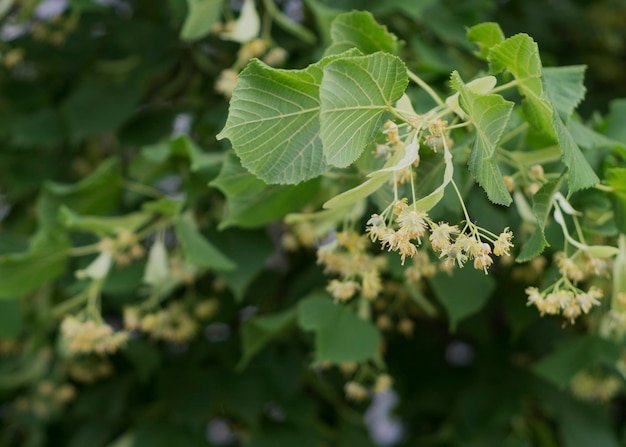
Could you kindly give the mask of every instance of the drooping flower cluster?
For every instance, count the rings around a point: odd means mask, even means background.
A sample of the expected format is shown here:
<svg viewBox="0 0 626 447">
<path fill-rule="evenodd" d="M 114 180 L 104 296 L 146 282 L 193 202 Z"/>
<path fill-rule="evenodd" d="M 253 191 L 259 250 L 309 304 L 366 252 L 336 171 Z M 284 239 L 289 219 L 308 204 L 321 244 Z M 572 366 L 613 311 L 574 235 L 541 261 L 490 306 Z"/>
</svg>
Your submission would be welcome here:
<svg viewBox="0 0 626 447">
<path fill-rule="evenodd" d="M 173 302 L 166 307 L 156 312 L 143 314 L 136 308 L 126 308 L 124 312 L 124 321 L 125 327 L 129 330 L 136 330 L 138 329 L 156 339 L 179 343 L 186 342 L 192 339 L 196 334 L 199 328 L 198 324 L 192 317 L 185 307 L 182 302 Z"/>
<path fill-rule="evenodd" d="M 336 233 L 334 241 L 320 247 L 317 251 L 318 263 L 325 265 L 325 273 L 337 274 L 340 278 L 331 280 L 326 288 L 337 301 L 347 301 L 358 293 L 370 300 L 376 298 L 382 289 L 381 271 L 386 265 L 386 259 L 382 256 L 375 256 L 367 252 L 369 244 L 366 236 L 358 234 L 354 231 L 349 230 Z"/>
<path fill-rule="evenodd" d="M 407 198 L 397 201 L 381 215 L 375 214 L 368 221 L 366 230 L 373 242 L 379 240 L 382 248 L 400 253 L 403 266 L 407 257 L 414 258 L 418 252 L 418 245 L 422 244 L 422 240 L 429 231 L 428 239 L 433 250 L 437 252 L 446 267 L 450 268 L 456 265 L 463 267 L 466 262 L 473 260 L 474 268 L 487 272 L 493 261 L 491 255 L 500 256 L 509 255 L 513 233 L 507 228 L 498 236 L 468 221 L 462 231 L 458 226 L 443 222 L 436 223 L 430 219 L 427 213 L 419 211 L 407 204 Z M 387 224 L 387 216 L 395 216 L 392 224 Z M 486 241 L 493 243 L 493 250 L 490 244 Z"/>
<path fill-rule="evenodd" d="M 125 344 L 128 339 L 128 334 L 124 331 L 116 331 L 109 325 L 103 322 L 96 321 L 92 319 L 82 320 L 74 316 L 66 316 L 61 324 L 61 343 L 66 349 L 71 356 L 85 354 L 96 354 L 102 356 L 116 352 L 119 348 Z"/>
<path fill-rule="evenodd" d="M 617 377 L 613 375 L 595 375 L 587 371 L 582 371 L 577 374 L 571 379 L 570 386 L 573 394 L 581 400 L 607 402 L 617 395 L 622 387 L 622 381 Z"/>
<path fill-rule="evenodd" d="M 599 300 L 603 297 L 603 292 L 598 287 L 593 286 L 586 292 L 574 286 L 569 282 L 562 279 L 547 289 L 541 292 L 535 287 L 528 287 L 525 291 L 528 296 L 528 305 L 534 305 L 542 315 L 546 314 L 551 315 L 561 315 L 573 324 L 576 318 L 583 314 L 587 314 L 595 306 L 601 305 Z"/>
</svg>

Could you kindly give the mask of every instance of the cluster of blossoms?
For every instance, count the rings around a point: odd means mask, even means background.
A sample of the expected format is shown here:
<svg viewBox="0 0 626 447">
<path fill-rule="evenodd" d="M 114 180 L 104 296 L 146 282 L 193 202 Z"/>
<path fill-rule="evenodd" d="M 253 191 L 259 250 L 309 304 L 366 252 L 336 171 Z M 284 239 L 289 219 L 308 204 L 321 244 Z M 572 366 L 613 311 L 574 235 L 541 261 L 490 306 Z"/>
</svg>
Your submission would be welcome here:
<svg viewBox="0 0 626 447">
<path fill-rule="evenodd" d="M 103 322 L 88 319 L 83 321 L 74 316 L 66 316 L 61 324 L 61 343 L 66 349 L 70 356 L 85 354 L 96 354 L 102 356 L 114 353 L 123 345 L 128 341 L 128 333 L 124 331 L 116 331 L 109 325 Z"/>
<path fill-rule="evenodd" d="M 95 357 L 91 357 L 79 358 L 75 358 L 66 363 L 65 368 L 67 373 L 74 381 L 84 383 L 93 383 L 99 380 L 113 375 L 114 371 L 113 364 L 105 357 Z"/>
<path fill-rule="evenodd" d="M 124 324 L 127 330 L 140 330 L 153 338 L 178 343 L 182 343 L 191 340 L 196 334 L 199 329 L 199 325 L 181 302 L 173 302 L 165 308 L 153 313 L 149 313 L 142 315 L 139 308 L 129 307 L 124 310 Z M 201 309 L 201 311 L 206 311 L 206 309 Z M 213 311 L 217 308 L 208 310 Z"/>
<path fill-rule="evenodd" d="M 609 265 L 605 260 L 591 256 L 578 249 L 572 256 L 567 256 L 562 252 L 555 254 L 555 260 L 562 277 L 552 285 L 541 292 L 535 287 L 529 287 L 525 290 L 528 297 L 528 305 L 534 305 L 542 315 L 561 315 L 572 323 L 581 315 L 589 313 L 592 308 L 601 304 L 600 300 L 603 296 L 602 290 L 592 285 L 587 292 L 577 287 L 577 283 L 589 279 L 591 275 L 602 276 L 608 275 Z"/>
<path fill-rule="evenodd" d="M 366 236 L 349 230 L 337 233 L 333 241 L 320 247 L 317 251 L 318 263 L 325 264 L 325 273 L 331 273 L 339 275 L 340 279 L 332 279 L 326 288 L 336 300 L 344 302 L 350 299 L 358 292 L 365 298 L 372 300 L 378 296 L 382 289 L 381 270 L 387 266 L 387 260 L 382 256 L 375 256 L 367 252 L 369 243 Z"/>
<path fill-rule="evenodd" d="M 348 400 L 359 401 L 363 401 L 370 395 L 370 389 L 356 381 L 352 380 L 347 382 L 344 387 L 344 391 Z M 371 391 L 377 394 L 388 390 L 393 385 L 393 379 L 387 374 L 380 374 L 375 380 L 371 387 Z"/>
<path fill-rule="evenodd" d="M 136 234 L 126 229 L 122 229 L 117 232 L 116 238 L 112 238 L 106 237 L 101 239 L 99 246 L 99 251 L 102 253 L 107 253 L 112 255 L 116 264 L 120 266 L 125 266 L 131 263 L 133 259 L 138 259 L 143 258 L 146 254 L 146 249 L 140 244 Z"/>
<path fill-rule="evenodd" d="M 528 305 L 534 305 L 542 315 L 546 314 L 551 315 L 561 315 L 572 323 L 582 314 L 587 314 L 594 306 L 598 306 L 603 295 L 603 291 L 593 285 L 587 293 L 577 288 L 570 283 L 561 279 L 547 289 L 540 292 L 538 288 L 534 287 L 528 287 L 525 291 L 528 296 Z"/>
<path fill-rule="evenodd" d="M 622 387 L 621 380 L 617 377 L 613 375 L 596 376 L 586 371 L 582 371 L 571 379 L 570 386 L 573 394 L 580 399 L 588 401 L 594 401 L 607 402 L 617 395 Z"/>
<path fill-rule="evenodd" d="M 367 232 L 373 241 L 380 241 L 382 248 L 399 253 L 403 265 L 407 257 L 412 258 L 418 254 L 418 248 L 426 234 L 430 232 L 428 239 L 433 250 L 439 253 L 445 267 L 451 268 L 457 265 L 462 268 L 466 262 L 473 260 L 474 268 L 487 272 L 493 261 L 491 254 L 498 256 L 509 255 L 513 233 L 506 228 L 500 235 L 496 235 L 468 221 L 462 231 L 458 226 L 443 222 L 436 223 L 430 219 L 427 213 L 419 211 L 407 204 L 407 198 L 395 202 L 381 215 L 373 214 L 367 223 Z M 386 215 L 394 216 L 395 225 L 388 224 Z M 493 251 L 490 245 L 487 241 L 493 243 Z"/>
<path fill-rule="evenodd" d="M 23 413 L 31 413 L 35 415 L 39 418 L 46 418 L 61 410 L 61 408 L 75 397 L 76 393 L 76 389 L 70 383 L 57 384 L 49 380 L 42 380 L 28 396 L 21 396 L 16 399 L 13 404 L 14 409 Z"/>
</svg>

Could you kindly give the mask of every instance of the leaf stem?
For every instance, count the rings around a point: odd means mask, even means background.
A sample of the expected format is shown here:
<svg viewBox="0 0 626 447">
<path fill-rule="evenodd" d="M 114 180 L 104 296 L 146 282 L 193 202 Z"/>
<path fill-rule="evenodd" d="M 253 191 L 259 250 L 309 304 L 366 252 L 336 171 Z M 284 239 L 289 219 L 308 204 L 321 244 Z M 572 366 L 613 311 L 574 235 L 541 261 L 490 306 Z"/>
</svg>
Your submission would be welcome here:
<svg viewBox="0 0 626 447">
<path fill-rule="evenodd" d="M 519 81 L 516 79 L 509 82 L 496 87 L 489 92 L 490 94 L 499 92 L 516 86 L 519 85 Z"/>
<path fill-rule="evenodd" d="M 429 85 L 413 72 L 407 69 L 407 73 L 410 79 L 413 81 L 426 91 L 429 95 L 439 106 L 445 106 L 445 103 L 433 89 Z"/>
</svg>

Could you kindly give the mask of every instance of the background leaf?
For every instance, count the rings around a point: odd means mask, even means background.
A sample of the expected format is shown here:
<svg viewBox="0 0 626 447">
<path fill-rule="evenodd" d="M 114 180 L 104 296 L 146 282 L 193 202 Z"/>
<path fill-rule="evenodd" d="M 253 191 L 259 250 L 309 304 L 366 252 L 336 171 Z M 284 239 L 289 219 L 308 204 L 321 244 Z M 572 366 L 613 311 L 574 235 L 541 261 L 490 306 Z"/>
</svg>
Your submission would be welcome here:
<svg viewBox="0 0 626 447">
<path fill-rule="evenodd" d="M 314 295 L 301 300 L 298 306 L 298 324 L 304 330 L 315 332 L 315 355 L 316 363 L 325 362 L 335 363 L 363 361 L 374 358 L 377 354 L 381 337 L 375 326 L 361 319 L 341 305 L 334 304 L 330 297 L 323 295 Z"/>
<path fill-rule="evenodd" d="M 397 54 L 400 46 L 397 37 L 388 31 L 387 28 L 377 23 L 371 13 L 366 11 L 352 11 L 347 13 L 341 14 L 335 17 L 330 28 L 330 35 L 333 43 L 324 51 L 326 56 L 338 54 L 351 49 L 356 48 L 365 54 L 369 54 L 381 51 L 393 54 Z"/>
</svg>

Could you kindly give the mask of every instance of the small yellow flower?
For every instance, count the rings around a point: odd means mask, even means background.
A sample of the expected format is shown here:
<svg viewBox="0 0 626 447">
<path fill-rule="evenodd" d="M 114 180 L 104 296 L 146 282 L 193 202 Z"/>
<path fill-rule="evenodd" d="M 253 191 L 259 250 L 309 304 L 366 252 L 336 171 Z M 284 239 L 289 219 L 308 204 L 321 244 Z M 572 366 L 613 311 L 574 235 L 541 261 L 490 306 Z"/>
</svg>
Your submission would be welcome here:
<svg viewBox="0 0 626 447">
<path fill-rule="evenodd" d="M 340 281 L 335 279 L 331 280 L 327 287 L 327 291 L 338 301 L 346 301 L 353 297 L 354 295 L 360 287 L 358 283 L 354 281 Z"/>
<path fill-rule="evenodd" d="M 450 240 L 452 235 L 455 235 L 459 233 L 459 229 L 457 225 L 451 226 L 447 223 L 441 222 L 439 224 L 433 223 L 431 226 L 432 230 L 431 235 L 429 238 L 432 248 L 437 251 L 441 250 L 448 247 L 451 243 Z"/>
</svg>

